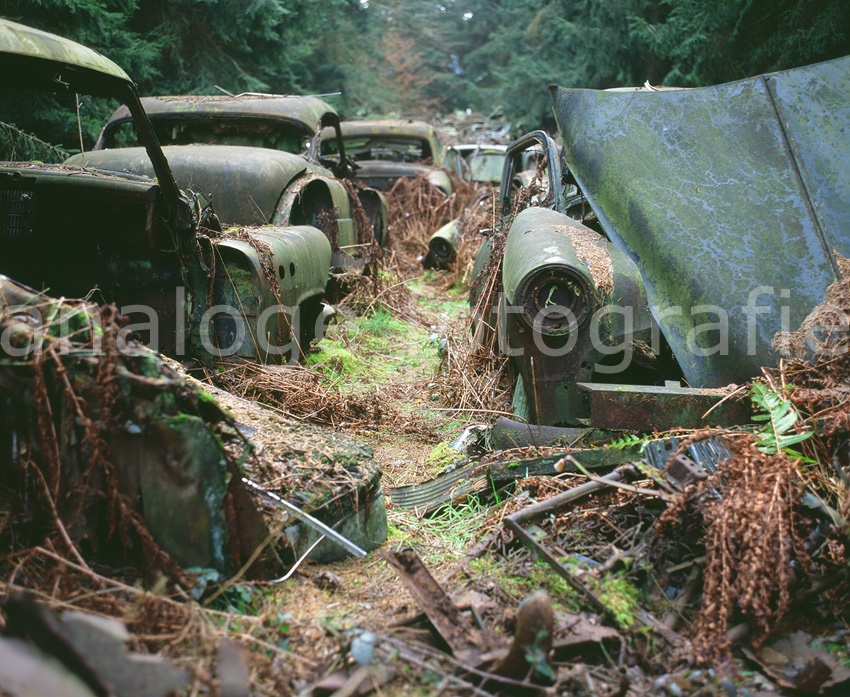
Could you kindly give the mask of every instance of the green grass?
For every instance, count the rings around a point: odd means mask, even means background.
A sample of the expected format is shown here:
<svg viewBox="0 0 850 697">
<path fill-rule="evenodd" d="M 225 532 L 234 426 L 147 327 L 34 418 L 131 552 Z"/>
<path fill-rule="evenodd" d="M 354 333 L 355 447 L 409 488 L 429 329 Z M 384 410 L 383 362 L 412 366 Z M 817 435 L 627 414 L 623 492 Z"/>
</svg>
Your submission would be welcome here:
<svg viewBox="0 0 850 697">
<path fill-rule="evenodd" d="M 369 367 L 367 361 L 358 356 L 347 347 L 345 341 L 325 338 L 316 344 L 318 351 L 308 354 L 306 358 L 307 365 L 327 375 L 330 379 L 335 380 L 343 376 L 351 376 L 364 375 Z"/>
<path fill-rule="evenodd" d="M 394 335 L 409 336 L 410 331 L 417 329 L 397 318 L 382 308 L 380 308 L 365 318 L 361 318 L 359 322 L 358 334 L 362 334 L 365 339 L 376 338 L 385 339 Z"/>
<path fill-rule="evenodd" d="M 450 441 L 442 441 L 429 452 L 424 459 L 430 473 L 435 476 L 443 471 L 450 465 L 464 458 L 462 453 L 452 448 Z"/>
</svg>

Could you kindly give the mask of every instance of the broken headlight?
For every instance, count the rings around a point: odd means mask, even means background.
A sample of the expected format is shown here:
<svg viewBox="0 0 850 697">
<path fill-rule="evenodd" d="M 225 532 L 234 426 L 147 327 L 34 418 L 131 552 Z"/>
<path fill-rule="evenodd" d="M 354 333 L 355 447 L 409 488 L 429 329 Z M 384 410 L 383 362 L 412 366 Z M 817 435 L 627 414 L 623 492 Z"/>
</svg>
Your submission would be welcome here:
<svg viewBox="0 0 850 697">
<path fill-rule="evenodd" d="M 590 296 L 585 280 L 566 266 L 552 266 L 539 269 L 528 277 L 523 284 L 518 295 L 523 320 L 536 331 L 549 336 L 562 336 L 581 325 L 589 313 L 591 302 Z"/>
</svg>

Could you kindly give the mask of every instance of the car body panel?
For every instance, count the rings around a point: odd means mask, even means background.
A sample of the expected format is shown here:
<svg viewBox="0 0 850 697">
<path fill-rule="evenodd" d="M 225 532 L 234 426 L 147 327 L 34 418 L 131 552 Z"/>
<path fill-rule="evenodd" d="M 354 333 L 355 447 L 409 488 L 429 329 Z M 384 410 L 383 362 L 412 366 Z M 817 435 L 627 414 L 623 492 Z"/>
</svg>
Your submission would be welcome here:
<svg viewBox="0 0 850 697">
<path fill-rule="evenodd" d="M 712 87 L 668 92 L 614 92 L 552 88 L 556 115 L 563 138 L 568 165 L 611 240 L 631 257 L 640 269 L 654 314 L 688 381 L 695 386 L 720 386 L 749 379 L 780 358 L 771 348 L 776 332 L 796 329 L 809 312 L 825 298 L 826 288 L 838 277 L 831 249 L 850 253 L 850 114 L 850 57 L 834 61 Z M 728 315 L 728 354 L 722 350 L 722 338 L 713 328 Z"/>
<path fill-rule="evenodd" d="M 488 334 L 497 331 L 499 351 L 512 357 L 519 374 L 515 398 L 525 405 L 526 417 L 537 423 L 553 425 L 578 424 L 589 415 L 585 395 L 576 384 L 594 379 L 598 372 L 620 377 L 631 365 L 618 359 L 625 352 L 629 359 L 636 339 L 650 344 L 652 331 L 652 318 L 639 272 L 630 258 L 599 234 L 566 214 L 572 201 L 564 195 L 564 177 L 554 141 L 541 130 L 524 135 L 509 146 L 502 175 L 501 200 L 503 219 L 498 225 L 506 235 L 500 271 L 503 291 L 494 307 L 479 307 L 479 285 L 472 281 L 470 301 L 475 317 L 475 341 L 489 344 Z M 545 155 L 547 176 L 535 179 L 539 191 L 520 194 L 516 186 L 517 174 L 527 163 L 527 151 Z M 472 275 L 475 280 L 489 263 L 493 247 L 489 239 L 479 248 Z M 526 207 L 514 215 L 514 207 L 524 200 Z"/>
<path fill-rule="evenodd" d="M 320 130 L 324 119 L 335 112 L 327 103 L 317 97 L 301 96 L 248 95 L 240 96 L 212 95 L 177 95 L 169 96 L 144 97 L 141 101 L 151 120 L 203 116 L 213 118 L 231 116 L 235 118 L 260 117 L 264 119 L 285 121 L 301 127 L 312 136 Z M 124 107 L 120 107 L 111 117 L 105 130 L 111 127 L 112 123 L 127 121 L 130 117 L 129 111 Z"/>
<path fill-rule="evenodd" d="M 530 207 L 517 214 L 507 233 L 502 269 L 503 293 L 499 309 L 499 324 L 504 326 L 506 343 L 516 355 L 516 363 L 525 392 L 530 420 L 535 423 L 556 424 L 578 423 L 585 415 L 584 395 L 576 388 L 576 383 L 590 380 L 606 355 L 604 347 L 617 347 L 626 340 L 649 339 L 652 323 L 643 286 L 636 268 L 629 258 L 604 238 L 561 212 L 539 207 Z M 575 308 L 572 326 L 540 331 L 523 311 L 531 303 L 532 286 L 545 287 L 555 281 L 566 283 L 578 282 L 588 302 Z M 603 288 L 594 276 L 599 272 L 586 261 L 589 246 L 599 247 L 610 260 L 611 288 Z M 629 319 L 614 308 L 631 308 Z M 546 285 L 537 279 L 544 276 Z"/>
<path fill-rule="evenodd" d="M 454 166 L 449 168 L 462 178 L 476 183 L 499 183 L 501 178 L 507 146 L 500 144 L 479 143 L 481 144 L 456 144 L 447 147 L 446 156 L 447 160 L 453 155 Z"/>
<path fill-rule="evenodd" d="M 32 60 L 60 63 L 72 68 L 80 69 L 85 72 L 92 71 L 88 81 L 102 79 L 107 75 L 127 84 L 131 82 L 129 76 L 111 60 L 91 49 L 69 40 L 31 27 L 3 20 L 0 24 L 0 45 L 4 56 L 18 56 Z M 10 75 L 3 78 L 9 79 Z"/>
<path fill-rule="evenodd" d="M 434 128 L 425 122 L 409 120 L 365 120 L 361 121 L 342 121 L 340 127 L 346 152 L 356 163 L 358 168 L 354 175 L 356 179 L 380 190 L 389 190 L 399 178 L 411 178 L 425 173 L 430 182 L 448 194 L 452 192 L 451 179 L 443 169 L 444 151 Z M 337 147 L 334 143 L 335 133 L 332 128 L 324 128 L 319 136 L 319 150 L 324 154 L 333 154 Z"/>
<path fill-rule="evenodd" d="M 423 159 L 430 158 L 436 166 L 443 165 L 443 147 L 438 138 L 435 129 L 425 122 L 412 120 L 389 120 L 380 120 L 344 121 L 340 124 L 343 137 L 347 139 L 374 136 L 396 136 L 419 139 L 427 143 L 429 152 L 424 154 Z M 322 135 L 322 140 L 329 136 L 329 132 L 325 131 Z"/>
<path fill-rule="evenodd" d="M 419 175 L 425 176 L 431 183 L 444 191 L 451 192 L 452 187 L 450 178 L 446 172 L 441 169 L 415 163 L 400 163 L 375 160 L 377 161 L 358 161 L 358 169 L 355 176 L 358 181 L 378 190 L 389 190 L 398 179 L 405 177 L 409 178 Z"/>
<path fill-rule="evenodd" d="M 429 239 L 428 252 L 423 260 L 424 269 L 432 268 L 445 269 L 456 260 L 457 249 L 461 241 L 459 226 L 460 219 L 456 217 L 436 230 Z"/>
<path fill-rule="evenodd" d="M 310 168 L 308 162 L 298 155 L 261 148 L 219 145 L 187 145 L 183 146 L 164 146 L 163 151 L 181 188 L 199 192 L 209 198 L 221 220 L 227 224 L 259 225 L 271 222 L 282 191 Z M 102 170 L 123 171 L 153 177 L 151 162 L 142 148 L 115 148 L 76 155 L 66 160 L 68 164 L 80 165 L 84 163 Z"/>
<path fill-rule="evenodd" d="M 228 353 L 219 357 L 236 356 L 252 359 L 259 358 L 267 362 L 280 362 L 296 358 L 307 348 L 300 343 L 312 339 L 319 315 L 332 255 L 330 243 L 322 231 L 310 226 L 290 226 L 283 228 L 267 227 L 240 231 L 240 236 L 226 236 L 216 244 L 217 262 L 215 285 L 217 302 L 240 310 L 239 314 L 219 314 L 209 331 L 215 332 L 218 346 L 228 347 Z M 258 247 L 268 251 L 262 257 Z"/>
<path fill-rule="evenodd" d="M 188 144 L 165 145 L 163 149 L 182 187 L 196 191 L 211 199 L 221 220 L 227 225 L 315 225 L 324 231 L 333 247 L 335 271 L 363 269 L 364 262 L 355 220 L 355 209 L 363 204 L 365 215 L 382 239 L 388 206 L 380 193 L 366 189 L 349 190 L 342 180 L 350 177 L 351 167 L 340 142 L 339 117 L 330 105 L 315 97 L 246 94 L 234 96 L 176 96 L 144 98 L 143 103 L 152 109 L 155 128 L 172 142 L 192 141 Z M 132 147 L 109 147 L 114 130 L 128 120 L 126 110 L 118 109 L 103 130 L 94 151 L 84 157 L 102 167 L 148 173 L 147 163 Z M 324 127 L 337 145 L 338 157 L 318 160 L 318 134 Z M 310 140 L 293 149 L 281 149 L 280 144 L 293 142 L 280 130 L 281 140 L 273 137 L 272 130 L 282 123 Z M 77 156 L 70 161 L 79 163 L 84 158 Z M 226 144 L 244 141 L 251 144 Z"/>
</svg>

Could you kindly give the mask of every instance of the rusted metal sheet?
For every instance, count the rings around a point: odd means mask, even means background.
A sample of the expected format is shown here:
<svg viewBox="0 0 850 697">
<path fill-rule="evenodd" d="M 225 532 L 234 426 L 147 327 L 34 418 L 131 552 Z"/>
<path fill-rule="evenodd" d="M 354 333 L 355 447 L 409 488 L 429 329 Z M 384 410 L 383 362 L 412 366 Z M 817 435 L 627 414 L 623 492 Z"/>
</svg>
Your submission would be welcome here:
<svg viewBox="0 0 850 697">
<path fill-rule="evenodd" d="M 14 55 L 44 61 L 52 61 L 93 72 L 103 76 L 110 76 L 127 83 L 131 82 L 129 76 L 116 64 L 104 56 L 89 48 L 55 35 L 30 27 L 5 20 L 0 20 L 0 51 L 6 56 Z M 42 72 L 37 70 L 27 73 L 26 79 L 34 79 Z M 4 74 L 4 80 L 11 75 Z"/>
<path fill-rule="evenodd" d="M 611 240 L 634 260 L 644 281 L 652 311 L 691 385 L 714 387 L 745 381 L 779 359 L 770 347 L 777 331 L 797 328 L 813 307 L 824 300 L 826 287 L 836 279 L 837 268 L 830 251 L 850 252 L 850 141 L 846 136 L 850 122 L 850 58 L 706 88 L 672 91 L 607 92 L 553 87 L 554 106 L 570 168 Z"/>
<path fill-rule="evenodd" d="M 695 429 L 711 426 L 726 427 L 749 423 L 751 414 L 750 400 L 747 394 L 743 393 L 729 399 L 731 391 L 647 385 L 625 385 L 594 383 L 578 383 L 576 387 L 582 395 L 587 408 L 587 422 L 596 428 L 630 430 L 641 432 L 663 431 L 676 428 Z"/>
<path fill-rule="evenodd" d="M 226 224 L 250 225 L 270 223 L 282 193 L 293 180 L 308 169 L 308 162 L 300 156 L 264 148 L 215 145 L 164 146 L 163 151 L 181 188 L 200 192 L 209 197 L 220 219 Z M 107 170 L 126 171 L 145 176 L 153 176 L 152 167 L 145 151 L 140 148 L 123 148 L 89 152 L 68 159 L 67 164 L 88 166 Z"/>
<path fill-rule="evenodd" d="M 286 122 L 303 128 L 308 136 L 316 135 L 329 115 L 336 115 L 335 110 L 323 100 L 308 96 L 259 96 L 249 95 L 232 97 L 223 95 L 187 95 L 147 97 L 141 100 L 145 110 L 154 122 L 161 119 L 212 118 L 260 118 L 264 120 Z M 132 119 L 126 107 L 121 107 L 113 114 L 94 148 L 98 150 L 111 130 Z"/>
<path fill-rule="evenodd" d="M 452 189 L 450 178 L 443 170 L 415 163 L 404 163 L 375 160 L 358 160 L 358 167 L 355 177 L 366 185 L 382 191 L 389 190 L 397 179 L 404 177 L 411 178 L 420 174 L 425 174 L 430 182 L 447 193 L 451 193 Z"/>
<path fill-rule="evenodd" d="M 400 577 L 408 590 L 422 608 L 432 625 L 450 648 L 454 656 L 463 663 L 475 666 L 481 662 L 481 656 L 500 644 L 498 639 L 488 628 L 480 629 L 474 626 L 469 616 L 463 614 L 433 577 L 414 550 L 410 548 L 404 548 L 396 551 L 382 551 L 381 555 Z"/>
</svg>

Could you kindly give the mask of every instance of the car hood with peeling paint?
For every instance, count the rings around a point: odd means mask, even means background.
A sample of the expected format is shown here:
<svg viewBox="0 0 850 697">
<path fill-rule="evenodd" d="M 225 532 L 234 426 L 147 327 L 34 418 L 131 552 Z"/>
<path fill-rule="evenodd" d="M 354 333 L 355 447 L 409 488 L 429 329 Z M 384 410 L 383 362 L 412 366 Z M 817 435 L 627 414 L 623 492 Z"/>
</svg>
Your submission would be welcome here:
<svg viewBox="0 0 850 697">
<path fill-rule="evenodd" d="M 231 146 L 186 145 L 182 146 L 165 146 L 163 150 L 178 184 L 183 189 L 201 193 L 210 200 L 223 224 L 260 225 L 269 223 L 272 219 L 282 192 L 299 176 L 307 172 L 329 175 L 327 171 L 298 155 L 262 148 Z M 124 148 L 89 152 L 71 157 L 66 164 L 79 165 L 83 164 L 100 169 L 152 176 L 152 168 L 144 150 L 140 148 Z"/>
<path fill-rule="evenodd" d="M 375 161 L 357 161 L 358 168 L 356 172 L 356 178 L 367 185 L 380 190 L 386 190 L 392 187 L 393 183 L 400 178 L 410 178 L 420 175 L 425 175 L 430 182 L 447 193 L 451 193 L 452 188 L 449 175 L 441 169 L 414 163 L 405 163 L 373 160 Z"/>
<path fill-rule="evenodd" d="M 692 386 L 718 386 L 745 381 L 780 359 L 771 347 L 776 332 L 796 329 L 813 308 L 824 301 L 827 288 L 839 274 L 831 249 L 850 256 L 850 62 L 847 58 L 712 87 L 666 92 L 613 92 L 552 87 L 555 112 L 564 142 L 567 163 L 611 240 L 634 260 L 643 278 L 653 313 Z M 724 347 L 723 324 L 728 325 L 728 350 Z"/>
</svg>

